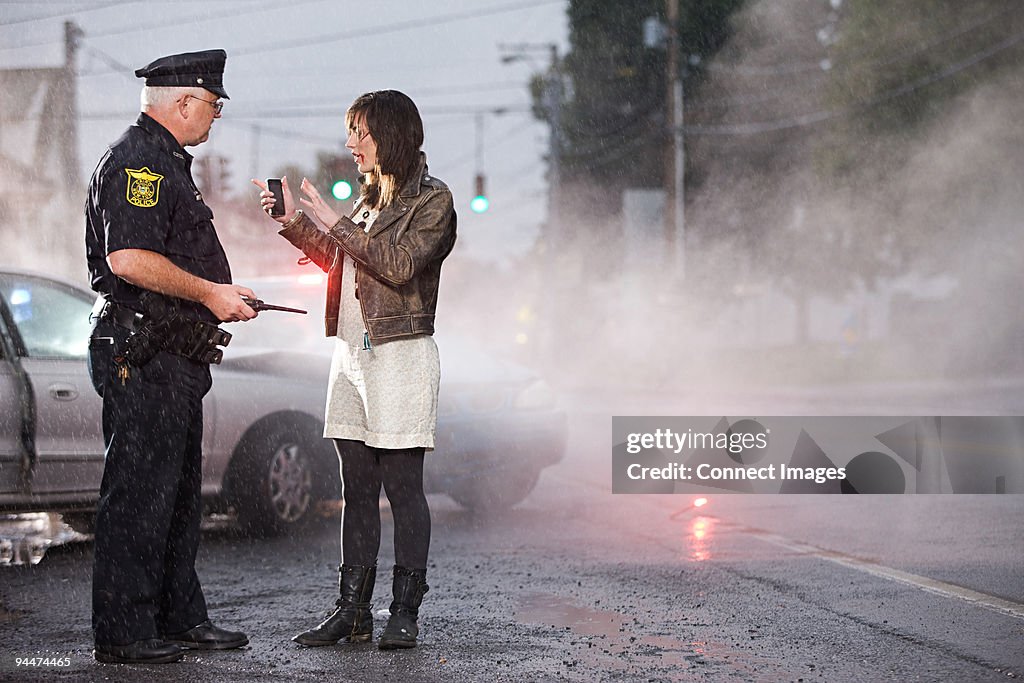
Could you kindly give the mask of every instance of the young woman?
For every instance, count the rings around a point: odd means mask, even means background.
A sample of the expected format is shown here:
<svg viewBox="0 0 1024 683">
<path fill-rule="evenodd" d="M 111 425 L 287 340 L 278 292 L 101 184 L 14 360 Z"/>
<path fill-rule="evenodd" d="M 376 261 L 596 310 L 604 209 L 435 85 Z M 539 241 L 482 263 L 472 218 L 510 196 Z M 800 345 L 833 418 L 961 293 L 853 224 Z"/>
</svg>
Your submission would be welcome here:
<svg viewBox="0 0 1024 683">
<path fill-rule="evenodd" d="M 418 609 L 427 587 L 425 576 L 430 536 L 430 517 L 422 482 L 424 451 L 434 446 L 439 375 L 438 351 L 432 337 L 441 263 L 451 251 L 456 237 L 456 217 L 450 190 L 427 171 L 421 118 L 413 101 L 401 92 L 386 90 L 360 95 L 347 111 L 348 147 L 365 181 L 350 217 L 338 217 L 309 181 L 303 178 L 301 203 L 327 229 L 324 233 L 301 209 L 297 211 L 285 177 L 283 181 L 285 214 L 274 219 L 284 226 L 279 233 L 328 273 L 326 334 L 337 338 L 329 383 L 324 436 L 334 440 L 341 462 L 344 503 L 339 597 L 336 611 L 319 625 L 293 638 L 305 646 L 333 645 L 340 640 L 366 642 L 373 636 L 371 605 L 380 539 L 379 497 L 382 484 L 389 499 L 394 519 L 395 561 L 391 615 L 378 644 L 381 649 L 416 647 Z M 263 183 L 253 180 L 261 189 L 261 204 L 268 213 L 276 201 Z"/>
</svg>

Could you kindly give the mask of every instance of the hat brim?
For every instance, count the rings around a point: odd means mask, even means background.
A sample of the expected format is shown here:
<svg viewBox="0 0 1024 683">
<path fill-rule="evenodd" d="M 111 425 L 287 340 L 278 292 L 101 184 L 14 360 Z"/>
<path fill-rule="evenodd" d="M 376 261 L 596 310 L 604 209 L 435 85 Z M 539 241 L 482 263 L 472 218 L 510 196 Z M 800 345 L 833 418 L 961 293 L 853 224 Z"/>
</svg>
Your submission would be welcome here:
<svg viewBox="0 0 1024 683">
<path fill-rule="evenodd" d="M 200 86 L 221 98 L 226 99 L 230 99 L 230 98 L 223 86 L 205 85 L 204 86 Z"/>
</svg>

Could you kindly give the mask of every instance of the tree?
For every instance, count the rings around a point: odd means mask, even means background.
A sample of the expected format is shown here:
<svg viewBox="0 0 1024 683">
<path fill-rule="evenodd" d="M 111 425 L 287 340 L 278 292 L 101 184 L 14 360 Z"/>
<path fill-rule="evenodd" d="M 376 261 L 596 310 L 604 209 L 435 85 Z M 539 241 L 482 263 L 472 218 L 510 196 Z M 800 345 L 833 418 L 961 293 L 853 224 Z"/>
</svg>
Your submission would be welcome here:
<svg viewBox="0 0 1024 683">
<path fill-rule="evenodd" d="M 842 117 L 817 147 L 816 164 L 827 176 L 856 187 L 904 228 L 894 234 L 881 225 L 871 232 L 874 240 L 888 239 L 892 261 L 901 269 L 941 270 L 949 266 L 948 252 L 933 253 L 931 246 L 944 245 L 967 225 L 976 225 L 1012 188 L 996 191 L 1019 165 L 1015 160 L 1024 149 L 1024 136 L 1004 113 L 1016 113 L 1021 90 L 1019 72 L 1024 55 L 1024 42 L 1019 39 L 1024 23 L 1015 0 L 980 0 L 966 4 L 952 0 L 908 0 L 899 3 L 859 0 L 848 4 L 841 38 L 835 46 L 836 67 L 829 77 L 828 106 L 852 114 Z M 958 150 L 955 159 L 937 149 Z"/>
<path fill-rule="evenodd" d="M 841 34 L 833 48 L 834 67 L 829 75 L 828 102 L 831 108 L 855 110 L 857 115 L 843 118 L 842 139 L 878 138 L 887 149 L 906 153 L 907 145 L 892 145 L 909 138 L 947 111 L 954 98 L 1019 66 L 1022 54 L 1021 41 L 1014 39 L 1021 29 L 1019 3 L 1014 0 L 979 0 L 966 4 L 953 0 L 905 0 L 896 4 L 882 0 L 854 0 L 845 7 Z M 864 145 L 841 144 L 842 151 L 849 161 L 840 169 L 863 161 Z M 869 146 L 866 151 L 875 152 L 876 146 Z"/>
<path fill-rule="evenodd" d="M 665 3 L 661 0 L 642 0 L 624 3 L 613 0 L 571 0 L 568 8 L 571 49 L 561 62 L 560 73 L 545 76 L 562 78 L 566 83 L 567 98 L 562 104 L 560 125 L 562 144 L 559 157 L 563 195 L 555 200 L 564 203 L 570 214 L 583 219 L 617 213 L 621 205 L 621 190 L 627 187 L 661 187 L 664 170 L 663 153 L 671 137 L 665 118 L 666 50 L 644 46 L 643 23 L 649 16 L 665 20 Z M 744 0 L 681 0 L 679 31 L 680 53 L 698 63 L 684 75 L 687 89 L 703 78 L 701 63 L 717 51 L 729 36 L 728 18 Z M 544 78 L 534 80 L 533 91 L 536 116 L 551 123 L 551 107 L 544 104 Z"/>
<path fill-rule="evenodd" d="M 953 263 L 967 251 L 977 260 L 979 249 L 997 249 L 1016 244 L 1003 217 L 1021 209 L 1019 178 L 1024 136 L 1012 122 L 1019 107 L 1022 18 L 1011 0 L 984 0 L 968 5 L 950 0 L 909 0 L 899 3 L 870 0 L 850 0 L 806 9 L 788 3 L 754 2 L 737 19 L 735 37 L 721 50 L 722 62 L 696 95 L 688 121 L 714 134 L 691 136 L 691 163 L 701 168 L 706 182 L 699 188 L 691 217 L 703 254 L 724 242 L 737 257 L 739 278 L 774 284 L 799 302 L 811 294 L 843 295 L 858 287 L 871 291 L 882 281 L 911 273 L 955 273 L 963 281 L 965 273 Z"/>
</svg>

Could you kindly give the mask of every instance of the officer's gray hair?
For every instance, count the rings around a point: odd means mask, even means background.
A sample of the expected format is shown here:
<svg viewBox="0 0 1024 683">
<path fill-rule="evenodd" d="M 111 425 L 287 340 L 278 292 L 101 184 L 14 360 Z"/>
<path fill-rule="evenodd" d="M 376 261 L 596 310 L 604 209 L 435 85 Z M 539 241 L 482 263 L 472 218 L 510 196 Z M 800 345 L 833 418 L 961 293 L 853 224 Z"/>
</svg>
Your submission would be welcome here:
<svg viewBox="0 0 1024 683">
<path fill-rule="evenodd" d="M 141 110 L 146 111 L 152 109 L 163 109 L 169 106 L 185 95 L 195 95 L 201 97 L 200 88 L 171 86 L 144 86 L 140 94 Z"/>
</svg>

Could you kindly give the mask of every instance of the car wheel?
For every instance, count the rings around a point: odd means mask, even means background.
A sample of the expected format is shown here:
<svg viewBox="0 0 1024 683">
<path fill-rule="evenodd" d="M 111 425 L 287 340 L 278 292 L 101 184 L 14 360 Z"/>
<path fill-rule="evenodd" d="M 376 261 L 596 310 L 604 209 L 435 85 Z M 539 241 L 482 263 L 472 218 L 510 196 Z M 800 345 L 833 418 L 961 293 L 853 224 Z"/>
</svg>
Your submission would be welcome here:
<svg viewBox="0 0 1024 683">
<path fill-rule="evenodd" d="M 232 500 L 238 515 L 239 524 L 246 533 L 258 536 L 278 535 L 308 529 L 317 517 L 316 504 L 329 495 L 331 478 L 330 462 L 335 460 L 319 440 L 315 426 L 300 423 L 275 423 L 257 431 L 246 439 L 246 444 L 236 456 L 238 460 L 232 486 Z M 338 481 L 337 469 L 335 465 L 333 481 Z"/>
<path fill-rule="evenodd" d="M 539 469 L 499 473 L 490 473 L 480 477 L 465 479 L 450 487 L 448 495 L 462 506 L 475 512 L 488 513 L 505 511 L 525 499 L 533 489 L 538 481 L 540 473 Z"/>
</svg>

